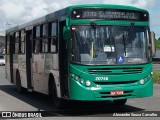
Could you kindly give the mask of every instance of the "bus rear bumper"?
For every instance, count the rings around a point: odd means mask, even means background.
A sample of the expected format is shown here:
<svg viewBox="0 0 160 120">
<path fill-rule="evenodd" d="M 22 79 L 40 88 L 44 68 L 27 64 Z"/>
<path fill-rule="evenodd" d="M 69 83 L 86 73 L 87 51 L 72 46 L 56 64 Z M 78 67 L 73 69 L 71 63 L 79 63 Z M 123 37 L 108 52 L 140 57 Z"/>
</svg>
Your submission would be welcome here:
<svg viewBox="0 0 160 120">
<path fill-rule="evenodd" d="M 115 86 L 111 86 L 93 87 L 87 87 L 72 79 L 71 78 L 70 91 L 70 99 L 73 100 L 90 101 L 95 101 L 112 100 L 124 99 L 137 98 L 148 97 L 153 95 L 153 82 L 152 77 L 151 79 L 147 81 L 144 85 L 135 85 L 121 86 L 117 85 Z M 110 95 L 110 91 L 114 91 L 116 90 L 120 90 L 124 91 L 124 94 L 122 95 L 116 96 L 112 96 Z"/>
</svg>

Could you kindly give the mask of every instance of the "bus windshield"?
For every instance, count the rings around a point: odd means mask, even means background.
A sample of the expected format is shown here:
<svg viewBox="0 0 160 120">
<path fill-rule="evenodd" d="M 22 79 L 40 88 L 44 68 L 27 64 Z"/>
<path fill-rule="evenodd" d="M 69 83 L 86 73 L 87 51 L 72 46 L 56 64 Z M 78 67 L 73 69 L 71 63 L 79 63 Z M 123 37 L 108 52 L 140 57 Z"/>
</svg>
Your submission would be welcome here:
<svg viewBox="0 0 160 120">
<path fill-rule="evenodd" d="M 71 27 L 72 31 L 71 46 L 71 61 L 81 64 L 90 65 L 104 65 L 125 64 L 138 64 L 145 63 L 149 62 L 149 57 L 148 53 L 149 48 L 147 47 L 149 43 L 149 31 L 147 27 L 135 26 L 106 26 L 102 25 L 86 26 L 81 25 L 77 26 L 73 26 Z"/>
</svg>

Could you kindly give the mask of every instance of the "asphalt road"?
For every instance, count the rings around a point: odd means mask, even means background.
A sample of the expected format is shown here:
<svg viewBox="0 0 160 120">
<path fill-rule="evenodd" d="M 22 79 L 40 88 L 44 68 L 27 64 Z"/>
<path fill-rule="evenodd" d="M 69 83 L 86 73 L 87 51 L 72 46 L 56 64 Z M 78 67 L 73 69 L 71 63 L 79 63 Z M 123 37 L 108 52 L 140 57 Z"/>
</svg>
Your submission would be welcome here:
<svg viewBox="0 0 160 120">
<path fill-rule="evenodd" d="M 107 116 L 112 116 L 114 112 L 115 113 L 133 113 L 147 111 L 160 111 L 160 85 L 156 84 L 154 86 L 154 95 L 151 97 L 143 98 L 129 99 L 126 104 L 127 105 L 121 106 L 117 106 L 110 101 L 104 102 L 74 102 L 76 101 L 67 102 L 67 105 L 65 109 L 58 110 L 53 107 L 49 97 L 46 97 L 48 96 L 37 93 L 33 93 L 27 92 L 24 94 L 18 94 L 16 90 L 16 86 L 13 85 L 8 82 L 5 78 L 5 71 L 4 66 L 0 66 L 0 111 L 50 111 L 49 113 L 50 117 L 46 117 L 42 119 L 49 119 L 47 120 L 54 119 L 74 119 L 75 116 L 77 118 L 75 119 L 80 119 L 84 118 L 90 120 L 90 119 L 94 119 L 98 120 L 99 118 L 104 119 L 106 120 L 106 116 L 108 118 Z M 123 120 L 125 118 L 121 117 L 110 117 L 113 119 Z M 157 120 L 156 116 L 153 118 L 149 118 L 153 120 Z"/>
</svg>

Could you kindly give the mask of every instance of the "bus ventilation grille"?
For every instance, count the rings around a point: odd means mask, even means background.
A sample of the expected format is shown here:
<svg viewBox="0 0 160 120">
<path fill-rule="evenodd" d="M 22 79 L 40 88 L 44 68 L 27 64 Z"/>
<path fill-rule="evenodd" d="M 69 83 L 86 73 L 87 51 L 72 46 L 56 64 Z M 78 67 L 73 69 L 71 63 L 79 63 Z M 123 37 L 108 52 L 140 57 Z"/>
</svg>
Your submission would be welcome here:
<svg viewBox="0 0 160 120">
<path fill-rule="evenodd" d="M 115 75 L 128 74 L 132 74 L 141 73 L 143 71 L 143 67 L 136 67 L 132 68 L 88 68 L 88 70 L 89 74 L 93 74 L 106 75 Z"/>
<path fill-rule="evenodd" d="M 137 82 L 138 82 L 138 80 L 134 80 L 132 81 L 126 81 L 112 82 L 93 82 L 97 85 L 114 85 L 127 84 L 133 84 Z"/>
</svg>

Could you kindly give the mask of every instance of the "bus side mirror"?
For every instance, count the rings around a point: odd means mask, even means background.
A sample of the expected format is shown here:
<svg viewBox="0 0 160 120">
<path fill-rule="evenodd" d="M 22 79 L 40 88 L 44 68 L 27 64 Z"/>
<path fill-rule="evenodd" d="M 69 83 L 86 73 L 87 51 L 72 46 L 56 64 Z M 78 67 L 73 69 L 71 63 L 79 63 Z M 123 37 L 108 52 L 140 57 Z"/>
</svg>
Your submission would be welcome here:
<svg viewBox="0 0 160 120">
<path fill-rule="evenodd" d="M 151 41 L 152 53 L 153 58 L 154 57 L 156 52 L 155 37 L 155 33 L 154 32 L 150 32 L 151 37 Z"/>
<path fill-rule="evenodd" d="M 63 39 L 67 41 L 69 39 L 70 35 L 70 31 L 68 27 L 66 26 L 64 26 L 63 29 Z"/>
</svg>

